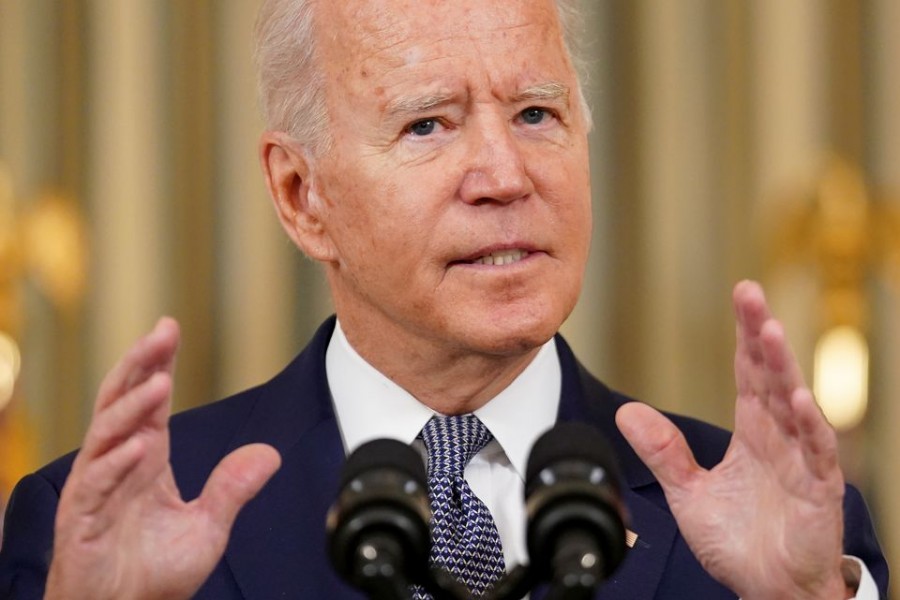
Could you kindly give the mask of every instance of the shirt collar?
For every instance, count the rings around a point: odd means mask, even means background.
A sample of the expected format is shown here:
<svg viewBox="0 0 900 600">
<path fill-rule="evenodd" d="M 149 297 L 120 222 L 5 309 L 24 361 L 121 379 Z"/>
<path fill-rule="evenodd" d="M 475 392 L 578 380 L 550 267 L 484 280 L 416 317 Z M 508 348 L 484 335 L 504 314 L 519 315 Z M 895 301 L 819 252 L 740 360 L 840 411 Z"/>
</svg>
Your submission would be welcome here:
<svg viewBox="0 0 900 600">
<path fill-rule="evenodd" d="M 326 352 L 326 373 L 345 450 L 349 453 L 365 442 L 380 438 L 396 439 L 405 443 L 412 443 L 429 419 L 436 413 L 377 370 L 358 354 L 349 343 L 338 321 Z M 491 432 L 513 467 L 524 481 L 528 453 L 538 437 L 555 423 L 561 391 L 561 369 L 554 341 L 552 337 L 539 351 L 533 360 L 511 384 L 474 413 Z"/>
</svg>

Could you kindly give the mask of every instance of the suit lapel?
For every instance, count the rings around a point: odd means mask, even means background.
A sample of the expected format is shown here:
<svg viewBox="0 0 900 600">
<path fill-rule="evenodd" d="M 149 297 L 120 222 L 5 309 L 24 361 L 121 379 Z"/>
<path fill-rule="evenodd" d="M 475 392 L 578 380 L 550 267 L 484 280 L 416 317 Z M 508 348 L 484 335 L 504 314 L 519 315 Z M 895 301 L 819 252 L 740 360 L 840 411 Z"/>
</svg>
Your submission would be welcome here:
<svg viewBox="0 0 900 600">
<path fill-rule="evenodd" d="M 624 402 L 594 378 L 578 363 L 567 344 L 558 335 L 556 339 L 563 376 L 563 380 L 558 420 L 587 422 L 597 428 L 610 443 L 617 458 L 623 485 L 622 496 L 630 519 L 629 528 L 639 536 L 634 546 L 628 550 L 624 561 L 611 579 L 604 584 L 598 598 L 605 600 L 652 598 L 660 583 L 678 532 L 675 522 L 668 510 L 652 499 L 659 489 L 654 477 L 633 451 L 615 425 L 614 414 Z"/>
<path fill-rule="evenodd" d="M 670 515 L 640 495 L 630 490 L 624 490 L 623 495 L 630 516 L 631 528 L 638 536 L 634 546 L 627 551 L 624 561 L 613 575 L 602 587 L 598 598 L 604 600 L 632 600 L 636 598 L 653 598 L 658 587 L 667 564 L 678 529 Z"/>
<path fill-rule="evenodd" d="M 344 450 L 332 405 L 325 373 L 325 352 L 335 324 L 332 317 L 321 327 L 307 348 L 280 374 L 259 389 L 257 405 L 239 435 L 231 444 L 235 448 L 247 443 L 261 441 L 273 445 L 282 456 L 282 467 L 257 497 L 244 508 L 235 523 L 225 557 L 243 596 L 249 600 L 267 600 L 273 598 L 362 598 L 334 575 L 326 551 L 325 515 L 337 494 L 341 470 L 345 461 Z"/>
<path fill-rule="evenodd" d="M 310 431 L 283 456 L 283 465 L 279 473 L 266 487 L 262 495 L 246 507 L 234 529 L 226 558 L 244 597 L 248 600 L 278 598 L 322 598 L 357 597 L 334 574 L 326 555 L 327 539 L 325 528 L 325 515 L 336 495 L 344 454 L 335 420 L 324 421 Z"/>
</svg>

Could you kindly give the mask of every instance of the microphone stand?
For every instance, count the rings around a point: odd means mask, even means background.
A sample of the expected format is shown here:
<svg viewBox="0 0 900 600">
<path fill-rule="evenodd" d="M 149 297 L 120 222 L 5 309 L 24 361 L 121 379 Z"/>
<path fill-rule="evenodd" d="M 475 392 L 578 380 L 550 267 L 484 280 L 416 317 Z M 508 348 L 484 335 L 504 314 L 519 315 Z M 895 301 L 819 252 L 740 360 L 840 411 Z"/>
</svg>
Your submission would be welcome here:
<svg viewBox="0 0 900 600">
<path fill-rule="evenodd" d="M 364 590 L 368 596 L 374 600 L 409 600 L 410 583 L 404 575 L 403 569 L 399 567 L 404 561 L 403 551 L 399 544 L 391 537 L 382 535 L 358 546 L 353 557 L 353 572 L 356 585 Z"/>
<path fill-rule="evenodd" d="M 485 595 L 483 600 L 519 600 L 531 591 L 536 582 L 531 568 L 525 565 L 516 565 L 510 572 L 503 576 L 491 590 Z"/>
<path fill-rule="evenodd" d="M 353 575 L 354 584 L 365 592 L 371 600 L 411 600 L 413 584 L 405 575 L 402 567 L 404 559 L 403 548 L 390 536 L 377 536 L 372 540 L 359 546 L 354 556 Z M 472 596 L 466 587 L 460 583 L 445 569 L 433 568 L 428 571 L 426 579 L 421 584 L 434 600 L 472 600 Z"/>
<path fill-rule="evenodd" d="M 544 600 L 591 600 L 603 579 L 602 558 L 592 551 L 589 539 L 579 540 L 577 533 L 569 540 L 571 544 L 565 552 L 560 552 L 553 566 L 553 578 Z M 401 558 L 399 545 L 379 544 L 380 549 L 366 543 L 359 549 L 356 559 L 357 584 L 371 600 L 412 600 L 412 585 L 397 567 L 397 560 Z M 482 600 L 519 600 L 532 591 L 538 582 L 530 565 L 519 565 L 499 580 L 496 585 L 483 596 Z M 445 569 L 431 568 L 428 580 L 421 586 L 436 600 L 472 600 L 472 594 Z"/>
<path fill-rule="evenodd" d="M 580 531 L 568 531 L 564 536 L 566 543 L 559 544 L 554 554 L 552 566 L 552 583 L 544 600 L 590 600 L 604 579 L 604 568 L 603 557 L 600 553 L 592 536 Z"/>
</svg>

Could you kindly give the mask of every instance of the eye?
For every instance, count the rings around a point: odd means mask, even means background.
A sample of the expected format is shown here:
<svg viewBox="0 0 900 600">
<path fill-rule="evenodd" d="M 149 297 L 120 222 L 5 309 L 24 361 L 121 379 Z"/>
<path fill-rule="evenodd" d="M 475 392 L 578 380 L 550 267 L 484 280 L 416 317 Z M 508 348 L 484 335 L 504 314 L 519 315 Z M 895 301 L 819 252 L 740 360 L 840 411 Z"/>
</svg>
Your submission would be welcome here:
<svg viewBox="0 0 900 600">
<path fill-rule="evenodd" d="M 408 133 L 413 134 L 411 135 L 422 137 L 430 135 L 435 131 L 438 125 L 437 120 L 432 118 L 427 119 L 423 119 L 410 124 L 407 128 Z"/>
<path fill-rule="evenodd" d="M 540 107 L 530 107 L 523 110 L 520 114 L 521 119 L 525 124 L 532 125 L 536 125 L 542 123 L 550 114 L 548 110 Z"/>
</svg>

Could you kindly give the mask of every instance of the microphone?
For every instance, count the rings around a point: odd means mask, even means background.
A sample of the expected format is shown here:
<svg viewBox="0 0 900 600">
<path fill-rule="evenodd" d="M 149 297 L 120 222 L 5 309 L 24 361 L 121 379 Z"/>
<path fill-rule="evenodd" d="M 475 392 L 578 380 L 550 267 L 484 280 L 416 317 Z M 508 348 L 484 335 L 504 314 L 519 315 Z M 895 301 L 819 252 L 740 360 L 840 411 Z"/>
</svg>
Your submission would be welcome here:
<svg viewBox="0 0 900 600">
<path fill-rule="evenodd" d="M 396 440 L 378 439 L 362 445 L 349 456 L 343 472 L 338 498 L 329 510 L 326 523 L 330 558 L 338 574 L 352 585 L 364 591 L 372 598 L 393 599 L 410 598 L 410 584 L 417 584 L 432 587 L 429 577 L 430 535 L 429 523 L 431 516 L 424 465 L 421 456 L 409 446 Z"/>
<path fill-rule="evenodd" d="M 621 500 L 618 473 L 613 454 L 606 441 L 597 430 L 585 424 L 564 422 L 558 424 L 541 436 L 532 448 L 527 465 L 525 495 L 528 521 L 527 542 L 533 578 L 553 583 L 546 598 L 592 598 L 595 590 L 621 563 L 626 551 L 624 507 Z"/>
</svg>

